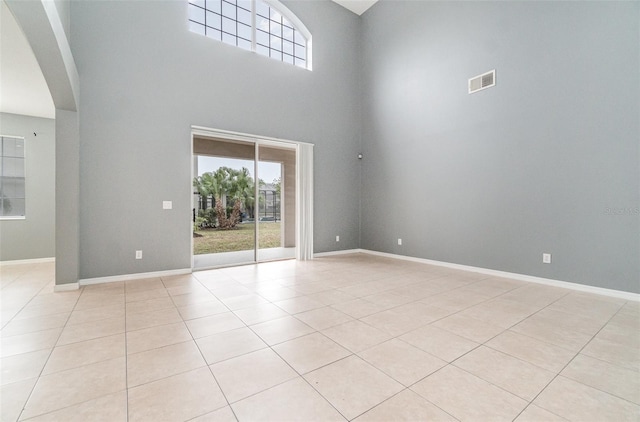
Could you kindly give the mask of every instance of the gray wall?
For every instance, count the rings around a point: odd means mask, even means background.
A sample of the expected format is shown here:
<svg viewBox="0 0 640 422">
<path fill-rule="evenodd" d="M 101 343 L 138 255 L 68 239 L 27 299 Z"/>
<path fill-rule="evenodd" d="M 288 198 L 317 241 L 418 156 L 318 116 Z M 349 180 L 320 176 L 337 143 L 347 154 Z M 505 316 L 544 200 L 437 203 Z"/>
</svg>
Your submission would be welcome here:
<svg viewBox="0 0 640 422">
<path fill-rule="evenodd" d="M 22 220 L 0 220 L 0 261 L 6 261 L 55 257 L 55 120 L 14 114 L 0 113 L 0 134 L 25 137 L 26 153 L 26 218 Z"/>
<path fill-rule="evenodd" d="M 356 157 L 360 139 L 359 52 L 359 18 L 336 4 L 326 1 L 284 3 L 305 23 L 313 36 L 314 70 L 310 72 L 211 40 L 188 31 L 186 1 L 120 2 L 109 1 L 71 2 L 71 46 L 80 76 L 81 108 L 80 119 L 80 278 L 86 278 L 190 267 L 191 182 L 190 177 L 190 126 L 197 125 L 315 143 L 315 252 L 359 247 L 359 167 Z M 173 200 L 173 211 L 162 210 L 162 200 Z M 143 249 L 144 260 L 134 260 L 136 249 Z M 341 243 L 335 244 L 335 235 L 340 235 Z"/>
<path fill-rule="evenodd" d="M 639 48 L 640 2 L 398 2 L 379 2 L 362 17 L 363 63 L 363 121 L 362 248 L 636 292 L 640 292 L 639 199 L 640 79 Z M 468 96 L 466 79 L 495 68 L 497 72 L 497 86 Z M 553 253 L 553 264 L 542 265 L 542 252 Z M 404 246 L 397 246 L 397 238 L 403 238 Z"/>
<path fill-rule="evenodd" d="M 80 163 L 79 112 L 64 110 L 56 108 L 56 148 L 57 164 L 55 181 L 56 195 L 56 284 L 76 283 L 79 278 L 79 243 L 80 223 L 79 170 Z"/>
</svg>

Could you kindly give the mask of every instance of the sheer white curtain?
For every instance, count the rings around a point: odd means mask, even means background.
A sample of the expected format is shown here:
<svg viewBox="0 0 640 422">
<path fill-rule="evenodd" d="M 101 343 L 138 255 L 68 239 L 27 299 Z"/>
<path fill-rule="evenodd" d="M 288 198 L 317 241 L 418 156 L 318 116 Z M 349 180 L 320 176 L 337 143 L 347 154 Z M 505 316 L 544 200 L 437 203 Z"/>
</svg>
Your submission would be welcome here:
<svg viewBox="0 0 640 422">
<path fill-rule="evenodd" d="M 299 260 L 309 260 L 313 259 L 313 144 L 298 143 L 297 164 L 298 179 L 296 196 L 298 204 L 298 214 L 296 220 L 297 227 L 296 234 L 297 254 L 296 258 Z"/>
</svg>

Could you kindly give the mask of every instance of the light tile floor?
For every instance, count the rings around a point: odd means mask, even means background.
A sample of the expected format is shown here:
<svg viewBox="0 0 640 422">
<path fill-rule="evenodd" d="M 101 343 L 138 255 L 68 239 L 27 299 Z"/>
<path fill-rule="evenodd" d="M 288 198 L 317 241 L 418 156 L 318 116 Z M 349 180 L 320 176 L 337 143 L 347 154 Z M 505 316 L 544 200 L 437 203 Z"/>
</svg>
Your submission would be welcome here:
<svg viewBox="0 0 640 422">
<path fill-rule="evenodd" d="M 2 320 L 0 356 L 2 421 L 261 421 L 335 421 L 458 420 L 483 421 L 640 421 L 640 303 L 433 266 L 358 254 L 316 259 L 310 262 L 285 261 L 200 272 L 189 275 L 87 286 L 77 291 L 53 293 L 53 264 L 1 266 Z"/>
</svg>

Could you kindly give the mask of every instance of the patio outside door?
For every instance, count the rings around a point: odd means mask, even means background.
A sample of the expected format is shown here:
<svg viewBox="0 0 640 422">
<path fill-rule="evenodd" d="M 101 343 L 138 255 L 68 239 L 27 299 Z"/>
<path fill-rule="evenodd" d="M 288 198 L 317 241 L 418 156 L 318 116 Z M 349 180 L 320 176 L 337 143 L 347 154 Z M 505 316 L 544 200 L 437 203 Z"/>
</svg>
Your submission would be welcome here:
<svg viewBox="0 0 640 422">
<path fill-rule="evenodd" d="M 295 146 L 269 142 L 254 142 L 208 138 L 204 136 L 194 136 L 193 145 L 193 268 L 201 269 L 252 263 L 262 261 L 292 258 L 296 257 L 296 150 Z"/>
</svg>

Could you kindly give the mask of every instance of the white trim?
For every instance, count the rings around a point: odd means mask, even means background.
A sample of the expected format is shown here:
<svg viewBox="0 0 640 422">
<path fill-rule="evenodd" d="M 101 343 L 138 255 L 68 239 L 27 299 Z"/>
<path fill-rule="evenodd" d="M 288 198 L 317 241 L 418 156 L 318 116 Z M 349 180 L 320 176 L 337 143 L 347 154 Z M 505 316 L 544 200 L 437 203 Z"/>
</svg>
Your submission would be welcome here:
<svg viewBox="0 0 640 422">
<path fill-rule="evenodd" d="M 440 266 L 460 270 L 480 273 L 498 277 L 510 278 L 516 280 L 546 285 L 584 292 L 633 301 L 640 302 L 640 294 L 629 292 L 586 285 L 560 280 L 550 279 L 527 275 L 483 268 L 440 261 L 426 259 L 400 255 L 364 249 L 355 249 L 350 251 L 344 251 L 328 252 L 315 255 L 316 257 L 350 253 L 362 253 L 395 259 Z"/>
<path fill-rule="evenodd" d="M 280 162 L 280 219 L 281 223 L 280 238 L 280 244 L 284 246 L 286 243 L 286 238 L 285 234 L 287 221 L 285 221 L 287 211 L 285 201 L 281 200 L 284 198 L 287 199 L 286 193 L 285 168 L 284 162 Z M 295 151 L 297 162 L 298 147 Z M 294 214 L 296 210 L 296 205 L 294 205 Z M 295 223 L 294 219 L 294 230 L 296 230 Z M 296 175 L 296 181 L 297 179 L 297 173 Z"/>
<path fill-rule="evenodd" d="M 192 274 L 192 268 L 183 268 L 185 269 L 170 270 L 153 272 L 129 274 L 85 279 L 80 279 L 78 283 L 81 286 L 105 283 L 151 278 L 164 277 L 177 275 Z"/>
<path fill-rule="evenodd" d="M 333 256 L 350 254 L 361 253 L 366 253 L 366 251 L 361 249 L 351 249 L 347 250 L 344 250 L 332 251 L 317 253 L 314 254 L 314 258 Z"/>
<path fill-rule="evenodd" d="M 46 258 L 28 259 L 20 260 L 16 260 L 0 261 L 0 266 L 15 265 L 35 264 L 44 263 L 48 263 L 55 262 L 55 257 L 50 257 Z"/>
<path fill-rule="evenodd" d="M 191 127 L 193 136 L 198 135 L 211 138 L 214 137 L 221 138 L 221 140 L 234 140 L 248 142 L 272 141 L 279 143 L 284 143 L 294 145 L 304 144 L 311 145 L 315 144 L 299 141 L 295 141 L 259 135 L 238 132 L 205 127 L 201 126 L 193 125 Z"/>
<path fill-rule="evenodd" d="M 254 262 L 259 262 L 259 251 L 260 247 L 259 236 L 260 226 L 259 222 L 260 220 L 259 216 L 260 212 L 259 199 L 259 191 L 260 187 L 259 178 L 259 172 L 260 146 L 258 142 L 254 142 L 254 158 L 253 162 L 254 166 L 253 170 L 254 180 L 254 236 L 253 253 L 254 251 Z M 266 197 L 266 193 L 265 196 L 265 215 L 267 210 Z M 284 227 L 281 223 L 281 231 L 285 230 Z"/>
<path fill-rule="evenodd" d="M 194 154 L 194 145 L 195 135 L 193 129 L 191 132 L 190 145 L 191 143 L 191 152 L 190 159 L 191 163 L 190 180 L 189 184 L 190 190 L 190 196 L 191 212 L 196 213 L 195 217 L 197 218 L 197 213 L 195 201 L 194 189 L 193 182 L 195 177 L 197 177 L 196 165 L 197 159 Z M 194 247 L 194 242 L 193 238 L 194 228 L 193 213 L 189 220 L 189 227 L 190 247 L 191 267 L 193 272 L 195 262 L 194 253 L 193 255 Z"/>
<path fill-rule="evenodd" d="M 24 190 L 25 206 L 24 211 L 24 215 L 14 215 L 0 216 L 0 221 L 19 221 L 26 220 L 27 198 L 27 182 L 27 162 L 28 164 L 27 155 L 27 140 L 24 136 L 20 136 L 6 135 L 0 134 L 0 138 L 8 137 L 6 138 L 21 139 L 23 142 L 23 157 L 21 157 L 23 160 L 23 166 L 24 176 L 23 178 L 25 182 Z M 3 154 L 0 150 L 0 158 L 3 158 Z"/>
<path fill-rule="evenodd" d="M 193 268 L 193 273 L 217 269 L 230 268 L 240 267 L 244 266 L 255 265 L 265 262 L 274 262 L 272 261 L 262 261 L 260 262 L 250 261 L 248 262 L 241 262 L 228 264 L 212 265 L 210 266 Z"/>
<path fill-rule="evenodd" d="M 256 11 L 257 7 L 255 5 L 255 1 L 252 1 L 251 14 L 251 52 L 257 53 L 256 52 L 256 44 L 257 44 L 256 40 L 257 36 L 256 37 L 257 32 L 256 23 Z"/>
<path fill-rule="evenodd" d="M 55 285 L 54 288 L 54 292 L 60 292 L 78 290 L 80 287 L 79 283 L 65 283 L 67 284 Z"/>
</svg>

